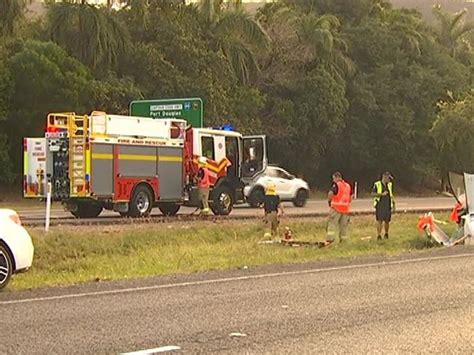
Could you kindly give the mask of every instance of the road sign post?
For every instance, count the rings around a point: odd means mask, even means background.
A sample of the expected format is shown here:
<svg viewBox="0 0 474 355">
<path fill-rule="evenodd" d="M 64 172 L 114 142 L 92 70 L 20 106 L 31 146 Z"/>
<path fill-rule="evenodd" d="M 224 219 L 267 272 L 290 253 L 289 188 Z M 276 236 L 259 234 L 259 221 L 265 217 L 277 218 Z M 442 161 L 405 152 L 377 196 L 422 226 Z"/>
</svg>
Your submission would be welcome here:
<svg viewBox="0 0 474 355">
<path fill-rule="evenodd" d="M 181 98 L 179 99 L 140 100 L 135 100 L 130 103 L 129 111 L 131 116 L 150 117 L 158 119 L 163 119 L 176 118 L 185 119 L 192 127 L 199 128 L 203 128 L 203 103 L 201 98 Z"/>
</svg>

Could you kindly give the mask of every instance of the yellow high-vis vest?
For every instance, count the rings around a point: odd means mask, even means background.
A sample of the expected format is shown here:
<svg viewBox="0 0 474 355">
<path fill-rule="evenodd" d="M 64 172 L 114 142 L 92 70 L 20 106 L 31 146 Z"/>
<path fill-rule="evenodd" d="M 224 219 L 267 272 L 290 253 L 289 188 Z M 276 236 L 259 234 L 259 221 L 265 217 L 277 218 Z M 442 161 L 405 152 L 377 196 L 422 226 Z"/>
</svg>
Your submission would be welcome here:
<svg viewBox="0 0 474 355">
<path fill-rule="evenodd" d="M 394 202 L 393 186 L 392 182 L 388 182 L 387 185 L 387 187 L 391 201 L 391 208 L 395 207 L 394 206 L 395 200 Z M 380 181 L 375 182 L 374 186 L 375 186 L 377 190 L 376 192 L 377 194 L 381 194 L 383 191 L 383 186 L 382 181 L 378 180 Z M 382 197 L 378 196 L 374 198 L 374 207 L 377 205 L 380 200 L 380 198 Z"/>
</svg>

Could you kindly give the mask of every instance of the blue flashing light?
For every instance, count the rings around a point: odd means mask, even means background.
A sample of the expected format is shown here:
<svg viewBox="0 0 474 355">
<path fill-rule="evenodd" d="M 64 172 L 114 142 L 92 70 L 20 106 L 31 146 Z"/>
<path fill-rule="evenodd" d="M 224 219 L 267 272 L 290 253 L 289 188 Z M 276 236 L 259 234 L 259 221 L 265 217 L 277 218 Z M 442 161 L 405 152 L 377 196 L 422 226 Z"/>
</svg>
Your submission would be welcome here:
<svg viewBox="0 0 474 355">
<path fill-rule="evenodd" d="M 214 129 L 218 130 L 229 131 L 233 131 L 235 130 L 233 125 L 229 123 L 227 124 L 225 124 L 221 126 L 214 127 Z"/>
</svg>

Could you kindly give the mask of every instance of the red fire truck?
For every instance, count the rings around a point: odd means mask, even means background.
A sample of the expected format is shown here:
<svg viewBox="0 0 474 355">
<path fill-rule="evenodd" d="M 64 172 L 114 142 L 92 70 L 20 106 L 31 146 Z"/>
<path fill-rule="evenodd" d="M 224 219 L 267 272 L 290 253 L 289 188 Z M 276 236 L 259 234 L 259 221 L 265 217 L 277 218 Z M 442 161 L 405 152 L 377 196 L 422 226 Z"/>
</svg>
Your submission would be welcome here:
<svg viewBox="0 0 474 355">
<path fill-rule="evenodd" d="M 224 129 L 192 128 L 182 119 L 155 119 L 143 117 L 112 115 L 102 112 L 93 112 L 89 115 L 77 115 L 73 113 L 52 113 L 48 115 L 45 138 L 24 138 L 24 196 L 28 198 L 44 198 L 48 183 L 52 183 L 52 198 L 62 202 L 65 208 L 78 218 L 93 218 L 99 216 L 103 209 L 113 210 L 124 216 L 136 217 L 147 216 L 156 205 L 164 215 L 175 215 L 182 206 L 198 207 L 197 189 L 195 179 L 198 169 L 197 159 L 201 156 L 206 156 L 211 177 L 210 206 L 215 214 L 226 215 L 230 213 L 235 203 L 244 202 L 243 188 L 247 182 L 265 169 L 267 162 L 265 136 L 243 137 L 240 133 Z"/>
</svg>

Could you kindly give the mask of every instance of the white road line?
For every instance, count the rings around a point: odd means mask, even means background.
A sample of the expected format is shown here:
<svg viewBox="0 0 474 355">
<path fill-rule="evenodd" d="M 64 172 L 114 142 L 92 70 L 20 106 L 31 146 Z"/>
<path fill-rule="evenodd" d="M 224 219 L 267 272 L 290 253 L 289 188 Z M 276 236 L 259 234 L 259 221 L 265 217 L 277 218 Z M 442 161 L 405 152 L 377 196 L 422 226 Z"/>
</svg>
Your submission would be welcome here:
<svg viewBox="0 0 474 355">
<path fill-rule="evenodd" d="M 224 283 L 227 282 L 271 278 L 283 276 L 299 275 L 326 272 L 344 270 L 360 269 L 374 267 L 397 265 L 439 260 L 453 259 L 469 257 L 474 257 L 474 253 L 461 254 L 446 256 L 418 258 L 414 259 L 362 264 L 304 270 L 252 275 L 235 277 L 196 281 L 159 285 L 120 289 L 72 294 L 22 299 L 18 300 L 0 301 L 0 305 L 27 303 L 39 302 L 64 299 L 68 299 L 94 296 L 111 295 L 154 290 L 175 288 L 200 285 Z"/>
<path fill-rule="evenodd" d="M 143 355 L 160 353 L 178 350 L 182 349 L 181 348 L 177 346 L 172 345 L 170 346 L 165 346 L 153 349 L 142 350 L 133 352 L 122 353 L 121 355 Z"/>
</svg>

